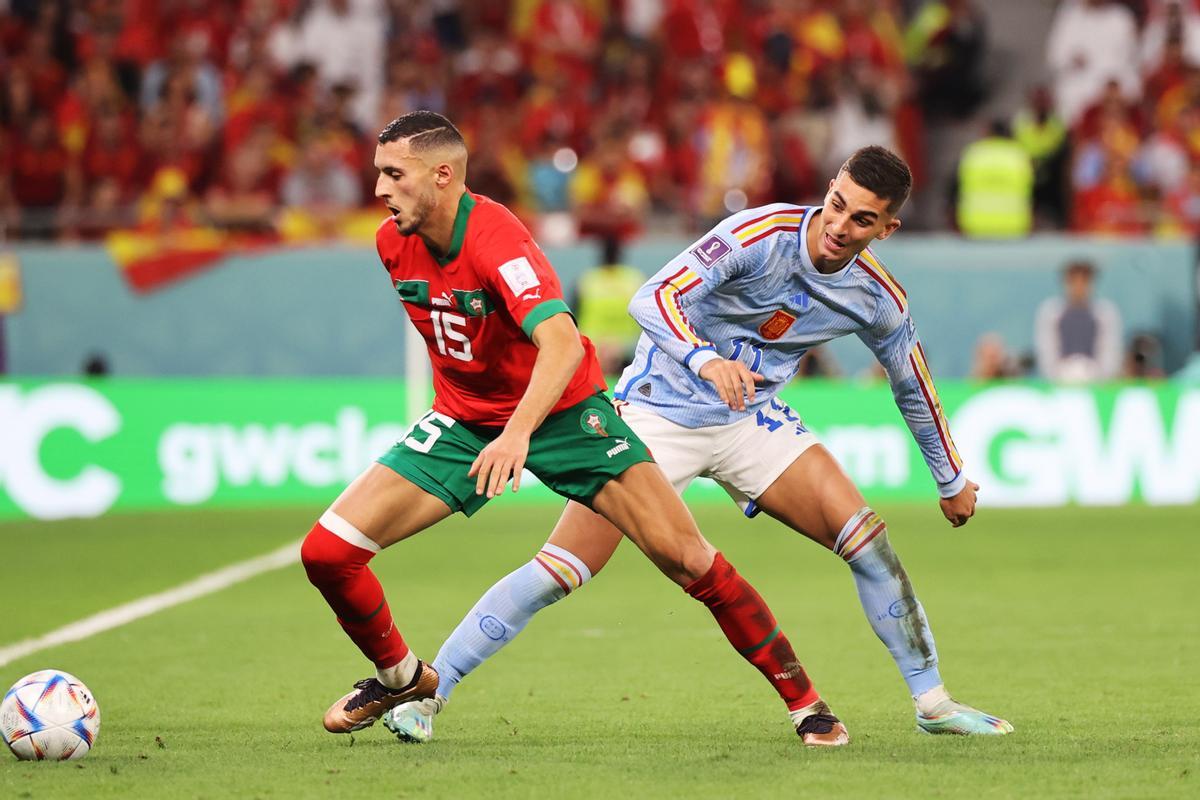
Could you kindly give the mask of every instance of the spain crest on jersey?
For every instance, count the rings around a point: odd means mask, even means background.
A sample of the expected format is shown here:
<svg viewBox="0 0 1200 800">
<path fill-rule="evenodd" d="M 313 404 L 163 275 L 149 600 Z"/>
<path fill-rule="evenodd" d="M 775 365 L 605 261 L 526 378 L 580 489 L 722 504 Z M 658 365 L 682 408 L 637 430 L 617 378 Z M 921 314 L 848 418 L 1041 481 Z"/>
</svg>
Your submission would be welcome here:
<svg viewBox="0 0 1200 800">
<path fill-rule="evenodd" d="M 776 340 L 783 336 L 796 320 L 798 317 L 780 308 L 771 317 L 761 324 L 758 330 L 761 336 L 767 340 Z"/>
</svg>

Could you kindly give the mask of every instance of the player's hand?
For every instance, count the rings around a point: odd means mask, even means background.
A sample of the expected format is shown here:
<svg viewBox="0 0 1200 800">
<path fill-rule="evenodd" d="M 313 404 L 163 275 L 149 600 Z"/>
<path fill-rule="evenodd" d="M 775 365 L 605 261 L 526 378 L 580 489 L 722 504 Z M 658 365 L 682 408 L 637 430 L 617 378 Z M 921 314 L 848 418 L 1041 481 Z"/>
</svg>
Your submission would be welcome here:
<svg viewBox="0 0 1200 800">
<path fill-rule="evenodd" d="M 965 524 L 974 515 L 976 504 L 976 494 L 980 487 L 968 479 L 966 485 L 956 496 L 940 499 L 941 511 L 953 527 L 959 527 Z"/>
<path fill-rule="evenodd" d="M 468 473 L 468 477 L 477 477 L 476 493 L 491 498 L 503 493 L 506 484 L 511 477 L 513 484 L 513 491 L 517 492 L 527 456 L 529 445 L 529 435 L 516 431 L 505 429 L 499 436 L 482 449 L 474 461 Z"/>
<path fill-rule="evenodd" d="M 753 372 L 739 360 L 715 359 L 704 364 L 698 373 L 701 378 L 713 383 L 721 399 L 734 411 L 745 411 L 747 399 L 751 404 L 755 401 L 756 383 L 765 380 L 761 374 Z"/>
</svg>

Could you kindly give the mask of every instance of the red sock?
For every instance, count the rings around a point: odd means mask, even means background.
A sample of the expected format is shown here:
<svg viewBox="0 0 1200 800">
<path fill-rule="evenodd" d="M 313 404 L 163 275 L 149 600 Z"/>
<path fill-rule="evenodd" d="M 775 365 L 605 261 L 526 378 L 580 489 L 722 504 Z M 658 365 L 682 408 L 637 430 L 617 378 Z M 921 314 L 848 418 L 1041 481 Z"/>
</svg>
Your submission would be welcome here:
<svg viewBox="0 0 1200 800">
<path fill-rule="evenodd" d="M 772 613 L 757 591 L 717 552 L 710 571 L 684 588 L 687 593 L 705 604 L 713 615 L 732 646 L 764 675 L 787 705 L 789 710 L 795 710 L 815 702 L 819 697 L 786 637 L 780 630 Z"/>
<path fill-rule="evenodd" d="M 394 666 L 408 654 L 409 649 L 395 626 L 380 583 L 367 564 L 375 554 L 371 551 L 351 544 L 331 532 L 318 521 L 305 539 L 300 553 L 310 582 L 317 587 L 337 616 L 339 623 L 365 656 L 381 669 Z"/>
</svg>

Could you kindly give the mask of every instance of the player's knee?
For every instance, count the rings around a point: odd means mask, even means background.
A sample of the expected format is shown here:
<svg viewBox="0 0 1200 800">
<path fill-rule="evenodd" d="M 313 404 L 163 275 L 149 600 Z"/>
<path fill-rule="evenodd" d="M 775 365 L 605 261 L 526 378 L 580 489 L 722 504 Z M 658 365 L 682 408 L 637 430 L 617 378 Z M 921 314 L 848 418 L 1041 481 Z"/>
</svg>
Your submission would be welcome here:
<svg viewBox="0 0 1200 800">
<path fill-rule="evenodd" d="M 344 556 L 343 548 L 338 546 L 341 541 L 318 523 L 310 530 L 302 544 L 300 554 L 302 564 L 310 581 L 314 584 L 322 584 L 338 578 L 350 566 Z"/>
<path fill-rule="evenodd" d="M 712 567 L 716 552 L 714 548 L 701 538 L 696 544 L 681 548 L 673 554 L 655 559 L 657 565 L 664 574 L 681 586 L 685 587 L 707 574 Z"/>
<path fill-rule="evenodd" d="M 849 519 L 837 536 L 832 547 L 833 552 L 847 562 L 853 562 L 868 551 L 881 552 L 889 547 L 887 537 L 887 525 L 883 518 L 868 506 L 864 506 Z"/>
</svg>

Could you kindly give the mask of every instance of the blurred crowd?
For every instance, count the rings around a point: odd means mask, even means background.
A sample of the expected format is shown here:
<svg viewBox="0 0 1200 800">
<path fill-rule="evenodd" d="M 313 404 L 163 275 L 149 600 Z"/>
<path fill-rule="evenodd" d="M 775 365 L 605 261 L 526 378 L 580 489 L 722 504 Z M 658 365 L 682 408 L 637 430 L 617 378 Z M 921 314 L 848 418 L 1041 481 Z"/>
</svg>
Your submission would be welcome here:
<svg viewBox="0 0 1200 800">
<path fill-rule="evenodd" d="M 919 185 L 925 178 L 924 131 L 939 118 L 968 116 L 983 97 L 984 26 L 968 0 L 237 0 L 0 0 L 0 217 L 9 236 L 90 240 L 120 226 L 159 229 L 196 225 L 304 239 L 374 230 L 360 211 L 372 203 L 374 135 L 387 121 L 411 109 L 444 111 L 461 127 L 471 146 L 470 187 L 512 206 L 551 243 L 584 235 L 635 237 L 652 213 L 694 230 L 747 205 L 787 198 L 796 202 L 819 197 L 825 179 L 858 146 L 874 142 L 896 148 L 911 162 Z"/>
<path fill-rule="evenodd" d="M 1086 234 L 1200 237 L 1200 1 L 1191 0 L 1064 0 L 1057 8 L 1047 40 L 1047 83 L 1030 91 L 1026 102 L 1011 121 L 993 122 L 986 137 L 964 153 L 959 175 L 958 224 L 966 233 L 993 237 L 1020 236 L 1032 229 L 1067 229 Z M 980 219 L 977 208 L 964 207 L 964 191 L 971 192 L 972 175 L 987 176 L 986 164 L 973 173 L 968 162 L 979 153 L 994 165 L 1007 164 L 1001 180 L 1010 199 L 1006 219 Z M 1030 198 L 1022 216 L 1015 204 L 1018 195 Z"/>
</svg>

